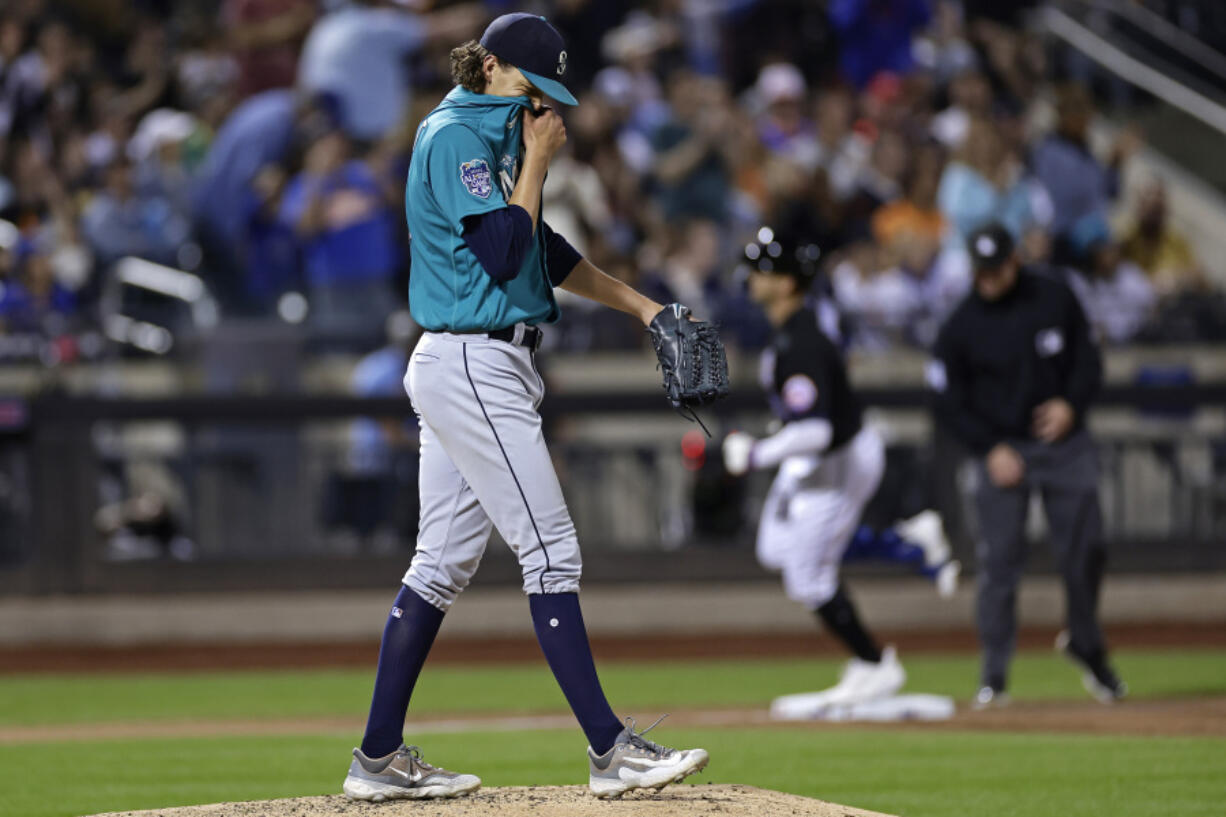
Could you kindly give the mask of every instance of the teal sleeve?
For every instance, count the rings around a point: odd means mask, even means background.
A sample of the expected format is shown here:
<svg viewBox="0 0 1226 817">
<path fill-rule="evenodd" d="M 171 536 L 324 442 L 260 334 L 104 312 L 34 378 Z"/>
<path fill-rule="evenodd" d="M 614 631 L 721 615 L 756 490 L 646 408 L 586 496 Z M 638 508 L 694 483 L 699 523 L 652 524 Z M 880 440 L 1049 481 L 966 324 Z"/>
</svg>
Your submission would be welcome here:
<svg viewBox="0 0 1226 817">
<path fill-rule="evenodd" d="M 462 125 L 451 124 L 433 134 L 428 155 L 428 176 L 430 188 L 437 203 L 457 234 L 463 233 L 462 219 L 468 217 L 507 207 L 499 181 L 499 168 L 491 150 L 473 131 Z"/>
</svg>

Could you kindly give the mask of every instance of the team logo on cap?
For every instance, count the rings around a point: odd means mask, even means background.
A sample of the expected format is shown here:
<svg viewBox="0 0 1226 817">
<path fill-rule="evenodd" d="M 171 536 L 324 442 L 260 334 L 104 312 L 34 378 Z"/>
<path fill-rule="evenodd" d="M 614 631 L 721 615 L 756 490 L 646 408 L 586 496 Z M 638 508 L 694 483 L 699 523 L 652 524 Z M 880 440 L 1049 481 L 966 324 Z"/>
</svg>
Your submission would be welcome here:
<svg viewBox="0 0 1226 817">
<path fill-rule="evenodd" d="M 487 161 L 479 158 L 464 162 L 460 166 L 460 179 L 469 193 L 482 199 L 488 199 L 492 191 L 491 173 Z"/>
<path fill-rule="evenodd" d="M 558 66 L 556 70 L 557 75 L 561 76 L 565 73 L 567 65 L 567 52 L 564 50 L 560 52 L 558 59 Z"/>
</svg>

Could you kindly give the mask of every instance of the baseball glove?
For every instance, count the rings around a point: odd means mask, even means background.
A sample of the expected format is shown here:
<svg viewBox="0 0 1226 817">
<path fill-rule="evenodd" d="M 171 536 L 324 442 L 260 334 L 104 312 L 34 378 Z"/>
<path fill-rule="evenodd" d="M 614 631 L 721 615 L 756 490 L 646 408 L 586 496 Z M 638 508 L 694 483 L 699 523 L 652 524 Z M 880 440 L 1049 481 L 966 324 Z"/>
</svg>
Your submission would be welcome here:
<svg viewBox="0 0 1226 817">
<path fill-rule="evenodd" d="M 690 320 L 691 310 L 678 303 L 672 303 L 659 312 L 649 324 L 649 331 L 663 377 L 663 384 L 669 403 L 680 412 L 689 411 L 692 419 L 701 423 L 693 412 L 696 407 L 703 406 L 728 395 L 730 390 L 726 355 L 716 327 L 709 322 Z"/>
</svg>

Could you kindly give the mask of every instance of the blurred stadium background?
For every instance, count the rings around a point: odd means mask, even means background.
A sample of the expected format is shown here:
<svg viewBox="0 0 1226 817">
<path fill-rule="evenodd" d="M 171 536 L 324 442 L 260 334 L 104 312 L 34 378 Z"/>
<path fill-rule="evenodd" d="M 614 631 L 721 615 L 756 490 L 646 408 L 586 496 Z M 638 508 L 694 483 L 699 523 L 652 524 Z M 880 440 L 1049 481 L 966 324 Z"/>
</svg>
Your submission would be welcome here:
<svg viewBox="0 0 1226 817">
<path fill-rule="evenodd" d="M 680 300 L 723 325 L 736 392 L 714 412 L 715 427 L 762 429 L 767 415 L 756 384 L 756 356 L 770 330 L 745 294 L 737 260 L 747 237 L 769 222 L 823 248 L 822 291 L 837 308 L 854 380 L 889 433 L 891 471 L 880 514 L 941 510 L 958 555 L 973 574 L 973 521 L 965 514 L 958 449 L 932 432 L 924 383 L 926 344 L 970 283 L 962 236 L 991 216 L 1014 230 L 1028 260 L 1058 266 L 1076 289 L 1103 342 L 1108 385 L 1089 419 L 1104 460 L 1102 492 L 1111 557 L 1103 614 L 1109 630 L 1222 645 L 1226 610 L 1226 55 L 1226 6 L 1216 0 L 828 0 L 661 0 L 629 3 L 286 0 L 8 0 L 0 6 L 0 670 L 103 666 L 185 661 L 195 649 L 247 645 L 250 664 L 291 662 L 282 645 L 355 645 L 348 659 L 371 667 L 383 611 L 412 553 L 416 522 L 416 433 L 400 381 L 417 329 L 404 311 L 409 267 L 402 190 L 416 124 L 449 89 L 447 52 L 505 10 L 539 9 L 565 33 L 578 108 L 564 111 L 570 140 L 545 184 L 545 218 L 598 265 L 662 300 Z M 712 634 L 741 635 L 740 651 L 817 648 L 811 621 L 753 561 L 752 531 L 766 479 L 729 480 L 699 434 L 666 409 L 643 330 L 626 317 L 570 299 L 542 351 L 547 431 L 584 549 L 587 622 L 606 651 L 667 609 L 673 654 L 724 649 Z M 969 647 L 973 579 L 945 606 L 923 584 L 868 565 L 850 570 L 870 622 L 891 634 L 950 633 L 950 645 Z M 444 632 L 481 654 L 532 636 L 512 554 L 495 544 Z M 1037 545 L 1022 602 L 1022 625 L 1048 639 L 1061 617 L 1060 590 L 1046 549 Z"/>
<path fill-rule="evenodd" d="M 286 0 L 8 0 L 0 5 L 0 757 L 6 770 L 0 813 L 31 816 L 336 791 L 340 758 L 359 729 L 384 612 L 412 552 L 416 522 L 416 432 L 400 381 L 417 329 L 407 317 L 403 183 L 416 124 L 448 90 L 447 52 L 505 10 L 538 9 L 564 31 L 579 107 L 564 112 L 570 138 L 545 187 L 545 218 L 600 266 L 662 300 L 680 300 L 723 325 L 736 391 L 710 418 L 717 428 L 763 429 L 767 417 L 755 373 L 769 327 L 745 296 L 737 259 L 746 239 L 766 222 L 822 247 L 821 294 L 836 306 L 853 378 L 889 435 L 890 470 L 876 515 L 937 508 L 970 575 L 955 600 L 941 604 L 926 583 L 871 564 L 851 566 L 852 585 L 871 625 L 899 643 L 915 688 L 965 697 L 973 693 L 973 522 L 965 512 L 960 450 L 933 430 L 924 381 L 927 344 L 970 280 L 961 237 L 990 216 L 1014 230 L 1027 257 L 1067 274 L 1103 341 L 1108 383 L 1089 419 L 1104 461 L 1102 492 L 1111 557 L 1102 615 L 1139 702 L 1120 719 L 1085 713 L 1073 673 L 1048 654 L 1062 596 L 1036 512 L 1015 694 L 1023 708 L 999 721 L 957 723 L 998 733 L 744 731 L 773 695 L 830 683 L 835 651 L 753 560 L 752 531 L 767 477 L 730 481 L 699 432 L 666 409 L 643 330 L 625 317 L 572 299 L 545 338 L 546 428 L 584 549 L 586 616 L 612 697 L 641 714 L 707 707 L 733 709 L 691 736 L 727 762 L 714 776 L 910 814 L 1212 814 L 1220 775 L 1226 603 L 1226 10 L 1218 0 L 827 0 L 659 0 L 633 3 Z M 495 542 L 466 597 L 449 616 L 433 662 L 413 706 L 418 720 L 454 713 L 563 710 L 538 656 L 513 557 Z M 435 752 L 488 752 L 477 764 L 489 783 L 577 782 L 563 741 L 517 730 L 431 737 Z M 46 789 L 33 745 L 78 756 L 73 782 Z M 1011 735 L 1012 730 L 1112 732 L 1111 747 L 1090 737 Z M 155 772 L 169 756 L 191 772 L 171 785 Z M 274 750 L 287 762 L 276 776 L 256 772 Z M 536 745 L 538 766 L 514 765 L 523 745 Z M 783 752 L 807 771 L 768 764 Z M 626 663 L 684 657 L 690 664 Z"/>
</svg>

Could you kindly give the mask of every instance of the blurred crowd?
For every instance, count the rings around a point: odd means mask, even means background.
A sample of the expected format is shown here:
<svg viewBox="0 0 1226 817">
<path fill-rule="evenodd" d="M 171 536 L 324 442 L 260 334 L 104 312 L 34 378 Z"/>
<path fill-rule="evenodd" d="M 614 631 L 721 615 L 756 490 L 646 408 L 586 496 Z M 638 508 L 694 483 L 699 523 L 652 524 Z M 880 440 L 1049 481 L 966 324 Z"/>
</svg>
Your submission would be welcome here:
<svg viewBox="0 0 1226 817">
<path fill-rule="evenodd" d="M 941 319 L 969 287 L 970 270 L 962 238 L 984 221 L 999 220 L 1015 233 L 1026 259 L 1067 273 L 1105 341 L 1152 338 L 1166 315 L 1209 287 L 1202 265 L 1169 220 L 1164 181 L 1152 178 L 1126 219 L 1112 221 L 1122 169 L 1141 142 L 1127 129 L 1103 152 L 1090 145 L 1093 100 L 1083 87 L 1061 84 L 1044 45 L 1023 26 L 1025 4 L 946 0 L 659 0 L 631 3 L 557 0 L 513 5 L 543 12 L 568 38 L 569 81 L 582 104 L 563 112 L 570 136 L 545 185 L 544 218 L 597 265 L 662 300 L 679 300 L 723 324 L 729 340 L 752 349 L 766 342 L 768 326 L 746 297 L 737 262 L 746 240 L 763 223 L 822 249 L 825 292 L 841 308 L 848 342 L 866 349 L 929 344 Z M 416 125 L 450 87 L 446 53 L 512 6 L 504 2 L 317 0 L 7 0 L 0 13 L 0 335 L 50 338 L 59 357 L 80 353 L 68 339 L 99 329 L 118 342 L 131 338 L 113 319 L 130 301 L 119 261 L 135 257 L 198 277 L 228 319 L 301 322 L 322 347 L 367 351 L 379 345 L 384 320 L 403 306 L 410 271 L 402 189 Z M 569 351 L 638 347 L 644 333 L 623 316 L 569 299 L 552 342 Z M 200 322 L 198 308 L 180 320 Z"/>
</svg>

